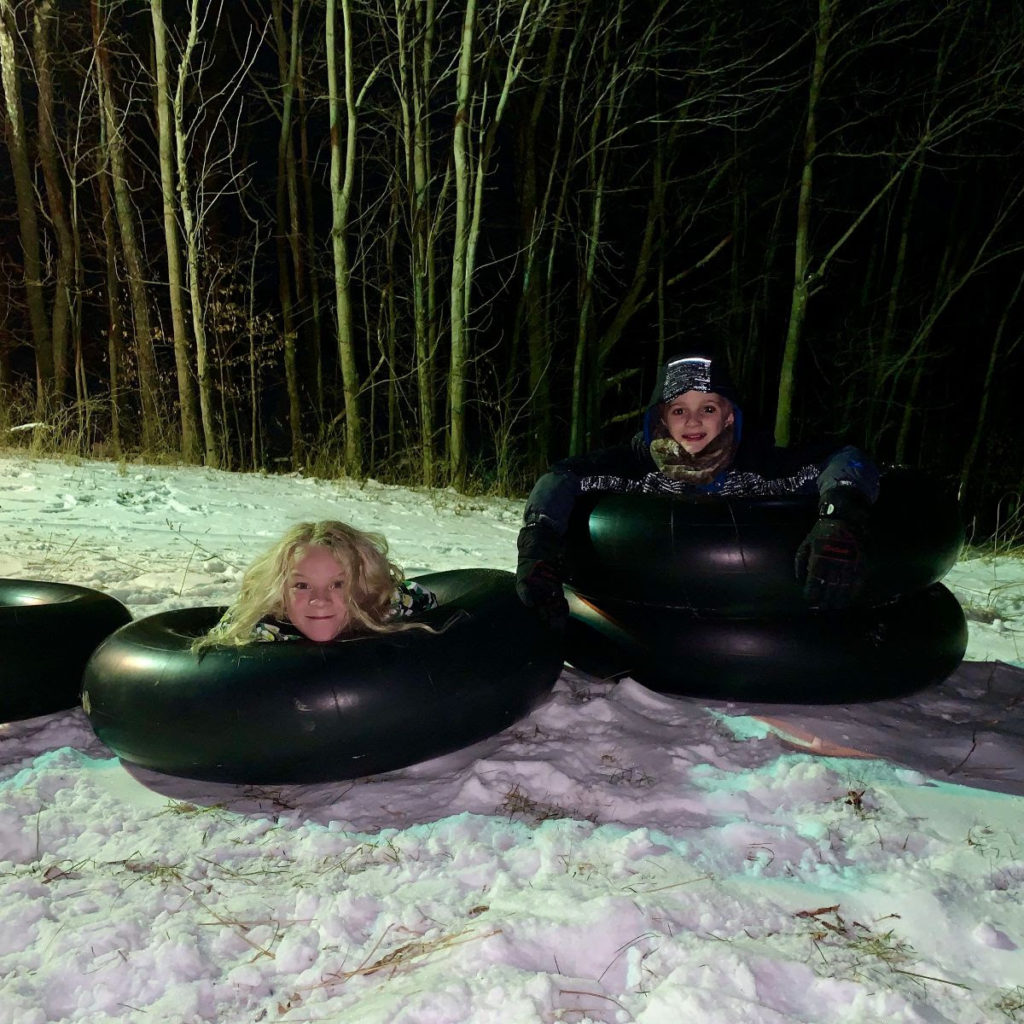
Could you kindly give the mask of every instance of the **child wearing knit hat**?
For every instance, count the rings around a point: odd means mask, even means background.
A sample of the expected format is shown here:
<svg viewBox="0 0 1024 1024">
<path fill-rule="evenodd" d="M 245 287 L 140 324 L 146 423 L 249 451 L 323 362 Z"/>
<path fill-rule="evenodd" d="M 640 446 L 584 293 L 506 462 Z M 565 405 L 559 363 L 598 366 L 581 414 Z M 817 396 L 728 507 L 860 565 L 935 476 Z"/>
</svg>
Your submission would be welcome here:
<svg viewBox="0 0 1024 1024">
<path fill-rule="evenodd" d="M 841 609 L 854 599 L 860 586 L 866 515 L 878 492 L 878 467 L 861 451 L 849 445 L 831 453 L 781 448 L 762 435 L 744 434 L 742 406 L 722 363 L 705 355 L 684 355 L 666 361 L 640 431 L 629 444 L 561 460 L 537 481 L 528 499 L 518 540 L 517 588 L 522 602 L 535 609 L 552 628 L 562 628 L 568 619 L 568 607 L 562 589 L 562 550 L 569 519 L 578 496 L 590 492 L 639 493 L 734 497 L 818 493 L 819 518 L 795 554 L 796 573 L 804 582 L 804 595 L 811 607 Z"/>
</svg>

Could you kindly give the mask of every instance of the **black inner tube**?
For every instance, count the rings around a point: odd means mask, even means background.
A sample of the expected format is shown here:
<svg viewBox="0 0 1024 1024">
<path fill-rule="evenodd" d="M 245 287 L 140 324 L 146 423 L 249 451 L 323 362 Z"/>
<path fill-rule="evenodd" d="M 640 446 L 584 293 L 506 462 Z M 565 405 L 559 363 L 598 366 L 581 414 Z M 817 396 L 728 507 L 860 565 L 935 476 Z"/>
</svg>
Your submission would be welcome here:
<svg viewBox="0 0 1024 1024">
<path fill-rule="evenodd" d="M 780 703 L 847 703 L 896 697 L 912 693 L 946 678 L 961 663 L 967 644 L 967 623 L 957 599 L 942 584 L 935 585 L 883 605 L 844 613 L 808 613 L 801 616 L 748 619 L 706 616 L 674 609 L 603 600 L 600 605 L 570 594 L 571 619 L 567 637 L 567 660 L 577 668 L 606 679 L 627 675 L 656 691 L 698 697 Z"/>
<path fill-rule="evenodd" d="M 418 578 L 438 595 L 440 607 L 421 616 L 439 632 L 418 630 L 357 636 L 325 644 L 302 640 L 210 649 L 200 659 L 190 651 L 190 642 L 217 621 L 221 608 L 189 609 L 148 617 L 116 633 L 96 652 L 86 671 L 83 703 L 98 737 L 125 760 L 169 774 L 219 781 L 254 783 L 314 782 L 357 777 L 393 769 L 458 749 L 496 733 L 526 714 L 549 693 L 562 667 L 562 654 L 551 636 L 516 598 L 513 574 L 494 570 L 455 570 Z"/>
</svg>

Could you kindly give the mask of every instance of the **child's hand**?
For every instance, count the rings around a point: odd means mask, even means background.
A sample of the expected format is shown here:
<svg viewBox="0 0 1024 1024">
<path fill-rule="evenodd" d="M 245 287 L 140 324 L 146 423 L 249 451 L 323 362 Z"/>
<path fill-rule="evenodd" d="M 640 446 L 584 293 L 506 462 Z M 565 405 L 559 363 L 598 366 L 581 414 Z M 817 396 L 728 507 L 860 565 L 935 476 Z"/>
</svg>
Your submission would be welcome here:
<svg viewBox="0 0 1024 1024">
<path fill-rule="evenodd" d="M 569 619 L 569 608 L 562 587 L 562 575 L 560 569 L 562 553 L 562 543 L 551 527 L 541 522 L 535 522 L 524 527 L 520 532 L 517 543 L 519 552 L 516 576 L 516 588 L 518 596 L 524 605 L 535 609 L 544 623 L 552 629 L 559 630 L 564 629 Z"/>
<path fill-rule="evenodd" d="M 795 565 L 797 579 L 804 581 L 803 596 L 812 607 L 829 610 L 845 609 L 855 599 L 863 583 L 863 553 L 867 507 L 862 495 L 850 488 L 843 488 L 837 500 L 836 491 L 822 498 L 821 515 L 797 550 Z"/>
<path fill-rule="evenodd" d="M 846 608 L 857 594 L 862 582 L 862 561 L 861 544 L 855 531 L 844 521 L 833 519 L 819 519 L 797 551 L 796 560 L 797 579 L 804 579 L 804 597 L 812 607 L 835 610 Z"/>
<path fill-rule="evenodd" d="M 569 607 L 563 591 L 561 578 L 556 569 L 547 562 L 520 559 L 517 571 L 516 589 L 521 601 L 528 607 L 535 609 L 541 619 L 549 628 L 560 630 L 565 628 L 569 617 Z"/>
</svg>

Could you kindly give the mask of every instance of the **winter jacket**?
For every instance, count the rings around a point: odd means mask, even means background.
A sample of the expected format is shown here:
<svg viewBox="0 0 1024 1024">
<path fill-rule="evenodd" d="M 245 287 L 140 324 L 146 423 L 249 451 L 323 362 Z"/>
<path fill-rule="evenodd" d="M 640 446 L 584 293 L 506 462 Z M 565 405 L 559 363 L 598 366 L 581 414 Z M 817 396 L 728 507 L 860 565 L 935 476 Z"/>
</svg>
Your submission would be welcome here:
<svg viewBox="0 0 1024 1024">
<path fill-rule="evenodd" d="M 524 525 L 545 524 L 560 538 L 565 534 L 575 502 L 581 494 L 596 492 L 734 497 L 784 495 L 806 493 L 824 496 L 835 488 L 854 488 L 870 505 L 878 494 L 878 470 L 869 457 L 850 445 L 831 453 L 810 448 L 792 449 L 777 447 L 763 436 L 742 434 L 732 462 L 707 484 L 695 485 L 667 478 L 659 469 L 650 453 L 648 432 L 637 434 L 631 443 L 561 460 L 537 481 L 528 499 L 524 515 Z"/>
</svg>

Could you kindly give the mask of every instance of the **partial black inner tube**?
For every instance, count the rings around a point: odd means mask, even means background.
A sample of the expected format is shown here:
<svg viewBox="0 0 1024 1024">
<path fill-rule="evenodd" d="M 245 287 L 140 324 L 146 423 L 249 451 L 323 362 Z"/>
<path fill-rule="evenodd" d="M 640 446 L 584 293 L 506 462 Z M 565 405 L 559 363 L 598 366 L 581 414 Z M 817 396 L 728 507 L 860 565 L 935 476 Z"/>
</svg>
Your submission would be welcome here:
<svg viewBox="0 0 1024 1024">
<path fill-rule="evenodd" d="M 32 580 L 0 579 L 0 721 L 13 721 L 61 711 L 78 706 L 83 671 L 90 656 L 103 639 L 131 620 L 130 612 L 117 600 L 96 590 L 69 584 Z"/>
<path fill-rule="evenodd" d="M 302 640 L 210 649 L 200 657 L 190 651 L 191 642 L 218 621 L 222 608 L 195 608 L 154 615 L 122 629 L 101 646 L 87 666 L 82 703 L 99 738 L 124 760 L 157 771 L 205 780 L 257 784 L 307 783 L 359 777 L 391 770 L 468 746 L 511 725 L 547 697 L 562 668 L 561 647 L 516 597 L 513 574 L 497 570 L 467 569 L 419 576 L 419 581 L 437 594 L 440 607 L 418 617 L 438 632 L 419 630 L 357 636 L 325 644 Z"/>
</svg>

